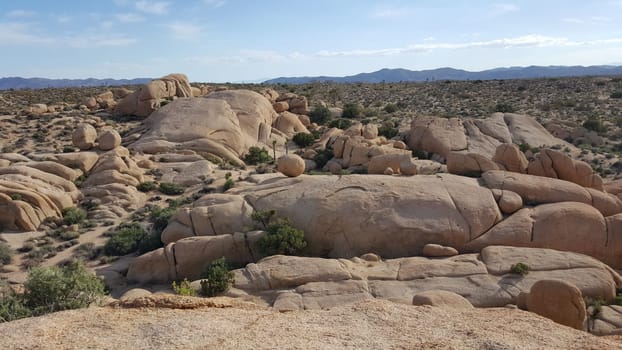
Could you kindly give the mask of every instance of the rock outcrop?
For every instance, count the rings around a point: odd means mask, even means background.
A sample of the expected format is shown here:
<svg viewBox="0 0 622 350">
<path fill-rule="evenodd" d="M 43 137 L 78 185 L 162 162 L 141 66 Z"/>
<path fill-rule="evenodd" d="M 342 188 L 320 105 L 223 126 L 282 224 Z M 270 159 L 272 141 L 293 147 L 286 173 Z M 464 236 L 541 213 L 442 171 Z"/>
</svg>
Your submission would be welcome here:
<svg viewBox="0 0 622 350">
<path fill-rule="evenodd" d="M 152 81 L 139 88 L 138 90 L 124 97 L 114 108 L 114 114 L 119 115 L 133 115 L 141 117 L 146 117 L 159 108 L 161 103 L 164 99 L 178 97 L 192 97 L 192 90 L 187 77 L 183 74 L 171 74 L 164 77 Z"/>
<path fill-rule="evenodd" d="M 577 329 L 581 330 L 585 329 L 586 307 L 581 290 L 572 284 L 562 280 L 540 280 L 533 285 L 530 290 L 527 299 L 527 309 L 530 311 L 550 319 L 558 323 Z"/>
<path fill-rule="evenodd" d="M 145 129 L 138 140 L 128 147 L 132 150 L 151 154 L 173 152 L 177 150 L 192 150 L 201 155 L 214 155 L 238 164 L 244 164 L 241 159 L 252 145 L 271 148 L 274 140 L 279 146 L 285 143 L 285 136 L 271 127 L 277 116 L 269 101 L 258 93 L 246 90 L 228 90 L 214 92 L 203 98 L 179 98 L 161 108 L 144 121 Z"/>
</svg>

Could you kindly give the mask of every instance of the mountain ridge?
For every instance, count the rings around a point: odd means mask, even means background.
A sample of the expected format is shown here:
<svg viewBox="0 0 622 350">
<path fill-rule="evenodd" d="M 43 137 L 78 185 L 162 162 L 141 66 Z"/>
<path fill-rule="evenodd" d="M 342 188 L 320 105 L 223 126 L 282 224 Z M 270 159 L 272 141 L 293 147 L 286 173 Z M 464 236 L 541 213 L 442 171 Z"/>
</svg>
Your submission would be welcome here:
<svg viewBox="0 0 622 350">
<path fill-rule="evenodd" d="M 280 83 L 299 84 L 314 82 L 329 82 L 345 83 L 364 82 L 368 83 L 395 82 L 403 82 L 407 81 L 416 82 L 443 80 L 485 80 L 508 79 L 520 79 L 587 76 L 614 75 L 622 75 L 622 66 L 603 65 L 595 66 L 538 66 L 516 67 L 500 67 L 476 72 L 448 67 L 416 71 L 400 68 L 384 68 L 374 72 L 357 74 L 343 77 L 327 76 L 280 77 L 264 81 L 265 84 L 276 84 Z"/>
<path fill-rule="evenodd" d="M 54 79 L 42 78 L 2 77 L 0 80 L 0 90 L 17 89 L 35 89 L 52 88 L 75 87 L 88 87 L 107 86 L 130 85 L 139 85 L 144 84 L 152 80 L 151 78 L 119 79 L 113 79 L 109 78 L 101 79 L 92 78 L 80 79 Z"/>
</svg>

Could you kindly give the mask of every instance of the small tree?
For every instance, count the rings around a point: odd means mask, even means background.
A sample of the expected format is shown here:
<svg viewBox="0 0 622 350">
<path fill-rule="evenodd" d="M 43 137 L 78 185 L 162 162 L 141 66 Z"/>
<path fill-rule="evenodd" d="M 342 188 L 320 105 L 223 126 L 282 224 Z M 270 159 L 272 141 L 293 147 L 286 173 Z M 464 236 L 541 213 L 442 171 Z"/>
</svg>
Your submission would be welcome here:
<svg viewBox="0 0 622 350">
<path fill-rule="evenodd" d="M 202 280 L 200 282 L 202 295 L 210 297 L 226 292 L 234 281 L 234 274 L 228 268 L 225 258 L 223 257 L 211 262 L 202 273 L 201 276 Z"/>
<path fill-rule="evenodd" d="M 307 147 L 312 144 L 315 140 L 315 136 L 309 133 L 300 132 L 295 134 L 292 139 L 298 146 L 302 148 Z"/>
<path fill-rule="evenodd" d="M 359 118 L 362 114 L 362 109 L 359 104 L 353 103 L 347 103 L 346 105 L 345 103 L 342 113 L 342 118 L 349 118 L 347 119 Z"/>
<path fill-rule="evenodd" d="M 74 207 L 69 207 L 71 208 L 67 208 L 63 209 L 62 213 L 63 217 L 63 223 L 67 225 L 79 224 L 81 223 L 86 219 L 87 215 L 86 211 L 80 208 Z"/>
<path fill-rule="evenodd" d="M 147 235 L 147 233 L 141 225 L 137 223 L 131 223 L 121 226 L 120 228 L 107 242 L 104 247 L 105 254 L 113 256 L 119 256 L 128 254 L 137 251 L 142 240 L 144 240 Z"/>
<path fill-rule="evenodd" d="M 41 315 L 46 313 L 86 307 L 100 298 L 104 293 L 104 286 L 101 280 L 87 271 L 83 265 L 78 261 L 74 261 L 63 267 L 38 267 L 31 270 L 28 278 L 24 285 L 24 304 L 32 311 L 34 315 Z"/>
<path fill-rule="evenodd" d="M 320 105 L 316 105 L 313 110 L 311 110 L 308 114 L 310 121 L 319 125 L 322 125 L 328 122 L 332 118 L 331 113 L 328 107 Z"/>
<path fill-rule="evenodd" d="M 273 159 L 265 148 L 261 148 L 253 146 L 249 148 L 249 152 L 244 158 L 244 162 L 250 165 L 254 165 L 271 162 Z"/>
</svg>

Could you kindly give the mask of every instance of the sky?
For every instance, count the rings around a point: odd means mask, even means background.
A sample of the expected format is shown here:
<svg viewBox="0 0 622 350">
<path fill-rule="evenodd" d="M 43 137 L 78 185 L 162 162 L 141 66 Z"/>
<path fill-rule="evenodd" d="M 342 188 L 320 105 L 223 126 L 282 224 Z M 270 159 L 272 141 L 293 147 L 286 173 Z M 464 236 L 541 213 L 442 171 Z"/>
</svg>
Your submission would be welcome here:
<svg viewBox="0 0 622 350">
<path fill-rule="evenodd" d="M 475 71 L 499 67 L 539 65 L 581 65 L 622 64 L 622 0 L 521 0 L 495 1 L 473 0 L 410 0 L 406 1 L 336 0 L 178 0 L 0 0 L 0 77 L 14 76 L 56 78 L 155 78 L 171 73 L 185 73 L 194 82 L 228 82 L 257 81 L 284 76 L 350 75 L 387 68 L 402 68 L 417 70 L 450 67 Z"/>
</svg>

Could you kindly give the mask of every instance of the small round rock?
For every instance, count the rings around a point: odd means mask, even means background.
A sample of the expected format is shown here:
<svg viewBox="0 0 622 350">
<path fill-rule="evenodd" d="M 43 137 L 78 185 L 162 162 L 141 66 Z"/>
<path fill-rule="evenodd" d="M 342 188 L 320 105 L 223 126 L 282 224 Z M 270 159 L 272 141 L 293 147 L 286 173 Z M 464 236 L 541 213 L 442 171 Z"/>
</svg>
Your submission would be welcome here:
<svg viewBox="0 0 622 350">
<path fill-rule="evenodd" d="M 297 155 L 293 154 L 288 154 L 283 156 L 278 159 L 277 168 L 278 171 L 289 177 L 295 177 L 300 176 L 304 172 L 305 168 L 305 163 L 304 159 Z"/>
<path fill-rule="evenodd" d="M 458 255 L 458 251 L 454 248 L 437 244 L 426 244 L 423 248 L 423 255 L 429 257 L 448 257 Z"/>
</svg>

